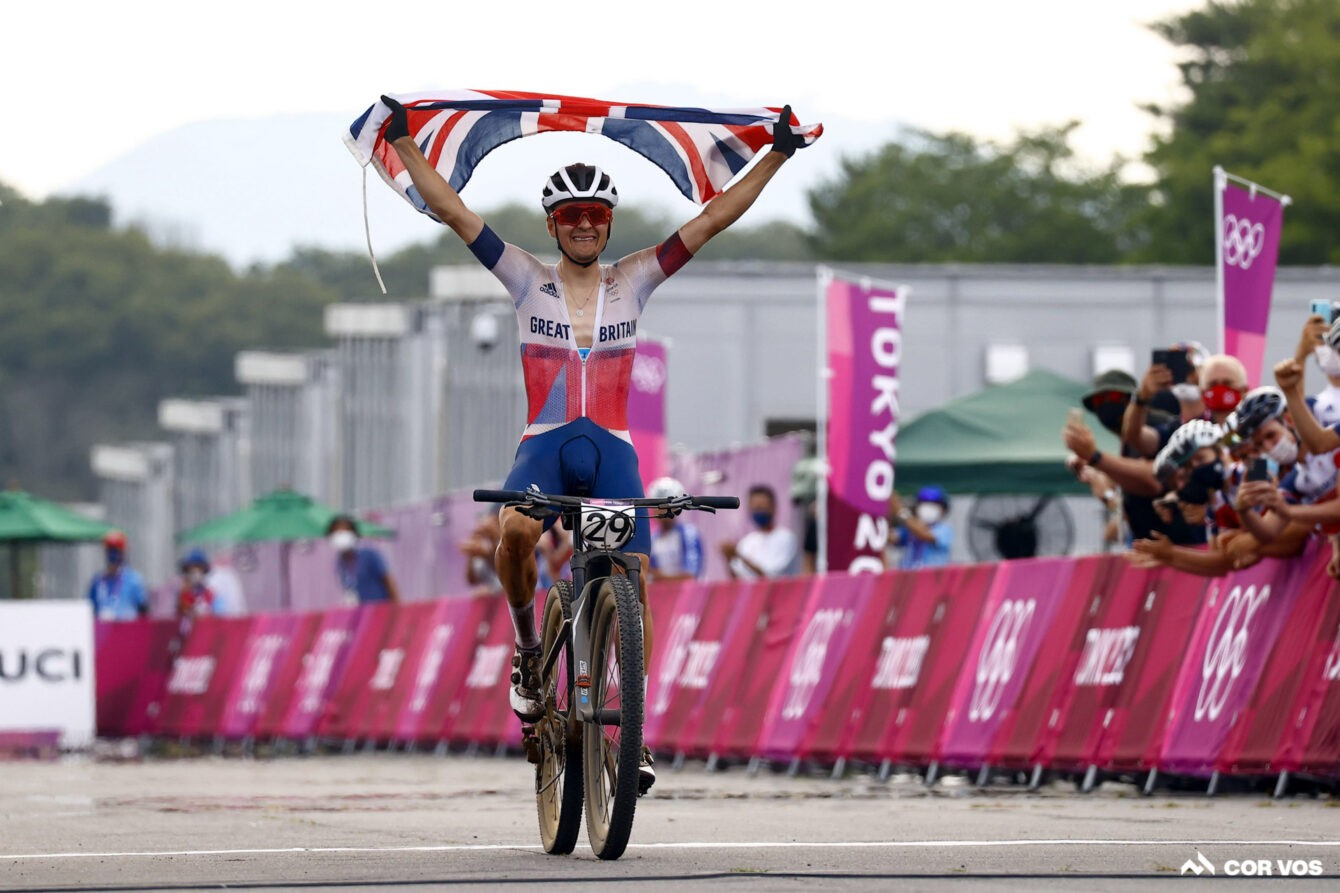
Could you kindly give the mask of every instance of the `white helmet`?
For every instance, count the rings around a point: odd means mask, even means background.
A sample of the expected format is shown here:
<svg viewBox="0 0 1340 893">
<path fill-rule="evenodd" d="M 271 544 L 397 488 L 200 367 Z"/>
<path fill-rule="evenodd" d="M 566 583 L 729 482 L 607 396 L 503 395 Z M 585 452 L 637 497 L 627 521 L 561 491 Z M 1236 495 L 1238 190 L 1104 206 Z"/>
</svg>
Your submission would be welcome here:
<svg viewBox="0 0 1340 893">
<path fill-rule="evenodd" d="M 647 490 L 648 497 L 657 499 L 674 498 L 688 495 L 681 482 L 674 478 L 666 476 L 653 480 Z"/>
<path fill-rule="evenodd" d="M 1154 459 L 1154 471 L 1159 480 L 1166 481 L 1179 468 L 1187 463 L 1201 447 L 1220 445 L 1225 435 L 1224 429 L 1215 423 L 1202 419 L 1194 419 L 1183 424 L 1173 432 L 1167 443 Z"/>
<path fill-rule="evenodd" d="M 574 163 L 558 170 L 546 180 L 542 193 L 542 205 L 546 214 L 550 213 L 556 205 L 567 201 L 580 200 L 598 201 L 608 205 L 611 209 L 617 206 L 618 200 L 617 191 L 614 187 L 611 178 L 598 167 L 581 163 Z"/>
</svg>

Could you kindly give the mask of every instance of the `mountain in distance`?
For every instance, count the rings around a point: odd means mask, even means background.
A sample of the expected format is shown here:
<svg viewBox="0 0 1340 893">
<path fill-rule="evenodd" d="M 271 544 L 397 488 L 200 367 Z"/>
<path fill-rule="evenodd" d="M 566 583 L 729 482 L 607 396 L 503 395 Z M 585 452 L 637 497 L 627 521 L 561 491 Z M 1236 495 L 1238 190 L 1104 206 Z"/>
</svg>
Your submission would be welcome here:
<svg viewBox="0 0 1340 893">
<path fill-rule="evenodd" d="M 102 195 L 111 201 L 119 223 L 141 224 L 160 243 L 220 254 L 236 267 L 282 260 L 297 246 L 366 252 L 362 170 L 341 139 L 360 109 L 345 115 L 314 114 L 199 121 L 160 135 L 57 191 L 62 195 Z M 601 165 L 614 177 L 623 201 L 648 211 L 663 211 L 675 225 L 696 215 L 698 207 L 682 196 L 659 169 L 619 143 L 585 134 L 554 133 L 518 140 L 497 149 L 481 162 L 461 195 L 481 214 L 510 202 L 537 205 L 542 182 L 557 167 L 579 160 Z M 784 168 L 744 219 L 746 225 L 784 218 L 803 225 L 809 222 L 806 192 L 836 175 L 841 155 L 865 152 L 896 136 L 896 125 L 826 120 L 824 136 Z M 382 257 L 410 244 L 436 239 L 440 226 L 398 198 L 370 165 L 367 170 L 367 215 L 373 249 Z"/>
</svg>

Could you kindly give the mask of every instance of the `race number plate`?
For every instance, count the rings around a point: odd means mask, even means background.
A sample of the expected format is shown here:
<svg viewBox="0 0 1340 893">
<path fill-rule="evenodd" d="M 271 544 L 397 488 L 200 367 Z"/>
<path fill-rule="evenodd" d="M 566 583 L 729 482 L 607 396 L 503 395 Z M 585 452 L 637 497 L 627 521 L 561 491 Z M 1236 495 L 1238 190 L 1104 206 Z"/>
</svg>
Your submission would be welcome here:
<svg viewBox="0 0 1340 893">
<path fill-rule="evenodd" d="M 608 506 L 584 505 L 580 520 L 583 539 L 587 546 L 613 550 L 617 549 L 629 542 L 635 532 L 635 506 Z"/>
</svg>

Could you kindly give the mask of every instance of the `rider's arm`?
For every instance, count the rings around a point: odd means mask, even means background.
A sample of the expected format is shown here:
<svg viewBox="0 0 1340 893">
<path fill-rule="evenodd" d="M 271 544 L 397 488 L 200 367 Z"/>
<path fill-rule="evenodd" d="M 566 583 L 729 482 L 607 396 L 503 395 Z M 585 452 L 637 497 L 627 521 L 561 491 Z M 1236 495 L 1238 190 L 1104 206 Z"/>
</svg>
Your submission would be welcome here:
<svg viewBox="0 0 1340 893">
<path fill-rule="evenodd" d="M 707 204 L 700 215 L 682 226 L 677 232 L 689 254 L 695 254 L 711 239 L 739 219 L 753 204 L 767 184 L 794 151 L 804 142 L 803 138 L 793 132 L 790 127 L 791 109 L 787 104 L 779 117 L 779 123 L 774 128 L 773 147 L 761 158 L 736 182 Z"/>
<path fill-rule="evenodd" d="M 452 229 L 467 244 L 473 243 L 484 229 L 483 219 L 467 207 L 459 195 L 428 161 L 412 137 L 408 134 L 404 107 L 394 100 L 382 96 L 382 101 L 392 109 L 392 118 L 387 130 L 388 140 L 410 175 L 415 187 L 429 208 L 441 221 Z"/>
</svg>

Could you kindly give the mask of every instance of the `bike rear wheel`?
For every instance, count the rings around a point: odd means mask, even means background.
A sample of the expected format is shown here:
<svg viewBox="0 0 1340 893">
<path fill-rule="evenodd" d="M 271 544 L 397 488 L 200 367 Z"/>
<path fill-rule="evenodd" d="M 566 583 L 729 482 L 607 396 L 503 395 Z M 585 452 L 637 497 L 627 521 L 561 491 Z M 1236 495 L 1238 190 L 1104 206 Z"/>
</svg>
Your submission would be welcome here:
<svg viewBox="0 0 1340 893">
<path fill-rule="evenodd" d="M 549 671 L 541 680 L 541 692 L 546 714 L 535 724 L 534 734 L 538 740 L 539 761 L 536 767 L 536 796 L 540 832 L 544 850 L 549 854 L 562 855 L 572 853 L 579 835 L 583 792 L 580 724 L 573 712 L 573 677 L 571 671 L 572 641 L 570 636 Z M 541 634 L 542 654 L 548 655 L 558 638 L 564 622 L 571 619 L 572 584 L 561 580 L 549 590 L 545 602 Z"/>
<path fill-rule="evenodd" d="M 630 836 L 639 790 L 639 765 L 641 760 L 644 699 L 643 686 L 643 637 L 641 609 L 637 588 L 626 576 L 613 576 L 601 581 L 592 599 L 590 690 L 594 720 L 583 724 L 587 834 L 594 853 L 601 859 L 616 859 L 623 854 Z"/>
</svg>

